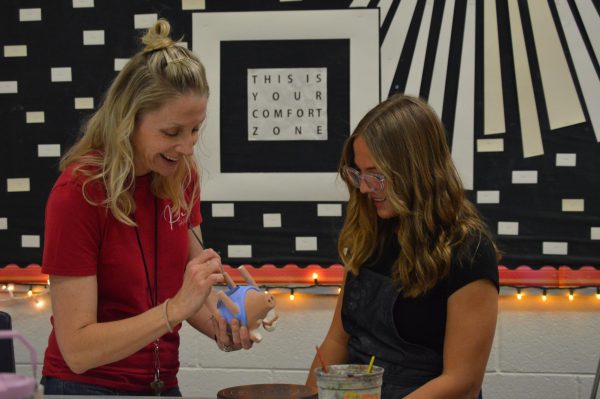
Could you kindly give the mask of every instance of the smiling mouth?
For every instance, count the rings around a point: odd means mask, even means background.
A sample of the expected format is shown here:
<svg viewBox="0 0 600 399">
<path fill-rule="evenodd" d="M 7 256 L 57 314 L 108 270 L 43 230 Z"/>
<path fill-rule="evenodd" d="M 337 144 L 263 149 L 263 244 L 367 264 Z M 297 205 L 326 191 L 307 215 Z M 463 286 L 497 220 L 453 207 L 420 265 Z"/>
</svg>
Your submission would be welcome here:
<svg viewBox="0 0 600 399">
<path fill-rule="evenodd" d="M 174 163 L 178 162 L 178 159 L 176 158 L 172 158 L 164 154 L 160 154 L 162 158 L 163 157 L 166 160 L 170 162 Z"/>
</svg>

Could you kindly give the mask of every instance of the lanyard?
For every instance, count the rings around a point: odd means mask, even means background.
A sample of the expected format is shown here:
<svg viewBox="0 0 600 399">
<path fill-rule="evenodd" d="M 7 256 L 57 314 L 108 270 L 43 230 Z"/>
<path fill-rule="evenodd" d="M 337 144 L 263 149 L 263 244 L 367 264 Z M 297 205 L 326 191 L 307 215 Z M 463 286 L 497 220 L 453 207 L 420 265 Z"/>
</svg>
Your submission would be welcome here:
<svg viewBox="0 0 600 399">
<path fill-rule="evenodd" d="M 141 242 L 139 230 L 137 224 L 135 227 L 135 232 L 143 263 L 150 302 L 152 307 L 158 306 L 158 208 L 156 195 L 154 197 L 154 291 L 150 282 L 149 270 L 142 244 Z M 160 378 L 160 366 L 159 337 L 154 342 L 154 379 L 149 385 L 157 397 L 164 388 L 164 382 Z"/>
<path fill-rule="evenodd" d="M 154 197 L 154 291 L 150 282 L 148 266 L 146 260 L 145 255 L 141 241 L 138 227 L 136 225 L 135 228 L 136 236 L 142 259 L 145 273 L 148 292 L 150 299 L 151 307 L 158 306 L 158 230 L 157 199 L 158 198 Z"/>
</svg>

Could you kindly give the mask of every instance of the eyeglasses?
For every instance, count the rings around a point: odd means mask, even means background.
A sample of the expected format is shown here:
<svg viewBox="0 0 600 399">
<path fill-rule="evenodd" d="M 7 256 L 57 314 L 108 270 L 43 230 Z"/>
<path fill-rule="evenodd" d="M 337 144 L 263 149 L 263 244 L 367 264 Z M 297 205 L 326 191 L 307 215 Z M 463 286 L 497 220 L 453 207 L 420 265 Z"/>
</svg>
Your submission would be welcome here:
<svg viewBox="0 0 600 399">
<path fill-rule="evenodd" d="M 383 175 L 372 173 L 366 173 L 362 174 L 357 170 L 346 165 L 343 169 L 345 174 L 349 180 L 350 183 L 356 188 L 360 188 L 361 184 L 361 180 L 364 181 L 370 192 L 380 192 L 384 191 L 384 181 L 385 179 Z"/>
</svg>

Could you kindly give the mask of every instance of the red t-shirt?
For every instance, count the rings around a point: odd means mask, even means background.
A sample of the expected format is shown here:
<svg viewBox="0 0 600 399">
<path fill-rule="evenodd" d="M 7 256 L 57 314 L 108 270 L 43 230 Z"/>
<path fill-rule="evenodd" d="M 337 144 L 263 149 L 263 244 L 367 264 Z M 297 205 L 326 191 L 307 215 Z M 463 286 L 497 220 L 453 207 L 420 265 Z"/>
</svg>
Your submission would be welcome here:
<svg viewBox="0 0 600 399">
<path fill-rule="evenodd" d="M 97 318 L 98 323 L 124 319 L 140 314 L 152 307 L 140 248 L 136 236 L 135 228 L 121 223 L 103 206 L 90 205 L 85 199 L 82 192 L 82 184 L 85 178 L 80 175 L 72 176 L 72 168 L 67 168 L 58 179 L 51 192 L 46 207 L 43 264 L 42 271 L 50 275 L 75 276 L 97 275 L 98 293 Z M 150 392 L 149 383 L 154 380 L 153 343 L 148 344 L 145 348 L 122 360 L 90 370 L 82 374 L 74 374 L 66 364 L 59 350 L 53 328 L 44 357 L 43 376 L 98 385 L 135 392 Z M 199 200 L 195 205 L 188 223 L 184 215 L 171 216 L 170 200 L 158 199 L 158 304 L 174 296 L 181 286 L 188 257 L 188 227 L 200 225 L 201 220 Z M 152 174 L 135 178 L 134 198 L 136 205 L 135 217 L 153 291 L 154 285 L 155 201 L 150 189 Z M 179 367 L 179 326 L 160 338 L 160 374 L 166 389 L 178 385 L 176 376 Z M 86 185 L 86 194 L 95 202 L 106 195 L 100 182 Z"/>
</svg>

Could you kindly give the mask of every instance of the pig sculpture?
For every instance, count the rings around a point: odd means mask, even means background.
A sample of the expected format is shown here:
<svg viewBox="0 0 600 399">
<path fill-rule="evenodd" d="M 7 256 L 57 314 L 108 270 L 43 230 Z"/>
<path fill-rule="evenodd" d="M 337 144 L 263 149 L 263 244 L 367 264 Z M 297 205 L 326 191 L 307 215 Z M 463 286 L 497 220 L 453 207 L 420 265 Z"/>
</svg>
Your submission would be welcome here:
<svg viewBox="0 0 600 399">
<path fill-rule="evenodd" d="M 274 331 L 278 317 L 275 310 L 276 302 L 274 296 L 261 290 L 245 267 L 241 265 L 238 269 L 248 285 L 242 286 L 237 286 L 228 273 L 224 272 L 225 279 L 229 288 L 225 291 L 219 291 L 217 307 L 221 315 L 226 319 L 228 324 L 235 318 L 239 320 L 242 326 L 247 326 L 251 339 L 255 342 L 260 342 L 262 338 L 261 334 L 257 331 L 261 325 L 267 331 Z M 274 315 L 272 319 L 268 320 L 265 318 L 272 310 Z"/>
</svg>

